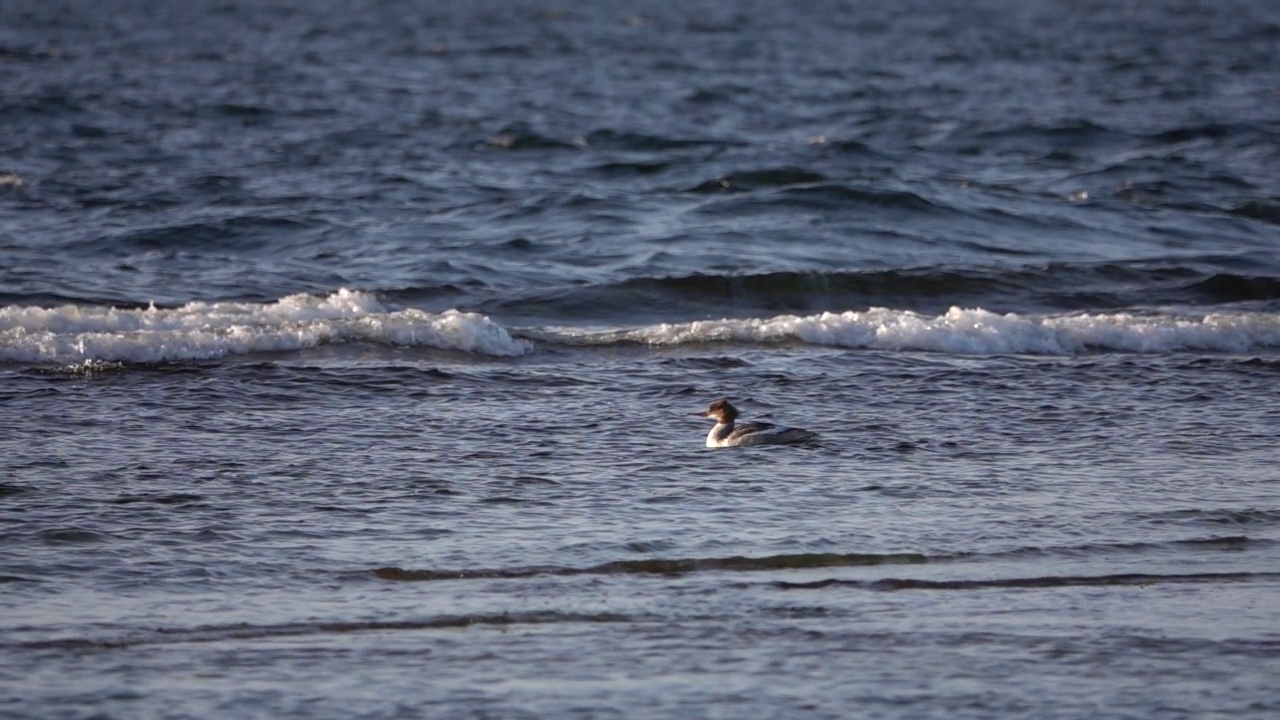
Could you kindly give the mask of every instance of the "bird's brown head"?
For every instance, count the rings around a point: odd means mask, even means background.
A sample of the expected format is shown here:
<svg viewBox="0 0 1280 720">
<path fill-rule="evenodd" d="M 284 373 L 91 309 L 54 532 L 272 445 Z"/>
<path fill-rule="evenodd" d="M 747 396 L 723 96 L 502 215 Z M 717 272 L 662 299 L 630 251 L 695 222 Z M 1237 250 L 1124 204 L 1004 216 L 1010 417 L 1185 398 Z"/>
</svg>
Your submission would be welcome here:
<svg viewBox="0 0 1280 720">
<path fill-rule="evenodd" d="M 716 419 L 720 423 L 732 422 L 738 415 L 738 411 L 727 400 L 721 399 L 711 403 L 707 411 L 699 414 L 703 416 Z"/>
</svg>

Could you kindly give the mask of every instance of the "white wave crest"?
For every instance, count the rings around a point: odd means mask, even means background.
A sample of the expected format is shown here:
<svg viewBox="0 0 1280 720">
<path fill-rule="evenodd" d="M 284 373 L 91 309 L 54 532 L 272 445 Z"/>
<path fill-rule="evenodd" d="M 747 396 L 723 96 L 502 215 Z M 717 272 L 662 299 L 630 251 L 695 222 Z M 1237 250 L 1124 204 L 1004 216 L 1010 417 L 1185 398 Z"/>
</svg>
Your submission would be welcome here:
<svg viewBox="0 0 1280 720">
<path fill-rule="evenodd" d="M 0 308 L 0 361 L 29 363 L 103 361 L 152 362 L 214 359 L 230 355 L 306 349 L 326 344 L 364 341 L 409 346 L 424 346 L 498 356 L 516 356 L 530 351 L 530 343 L 512 338 L 506 330 L 482 315 L 452 310 L 436 314 L 414 309 L 388 311 L 372 294 L 342 289 L 327 296 L 291 295 L 269 304 L 237 302 L 190 303 L 177 308 L 142 310 L 73 305 L 50 308 L 11 306 Z"/>
<path fill-rule="evenodd" d="M 1044 316 L 995 313 L 981 309 L 952 308 L 946 314 L 931 316 L 908 311 L 875 308 L 862 312 L 825 313 L 808 316 L 781 316 L 765 319 L 725 319 L 585 333 L 563 328 L 539 334 L 542 339 L 573 344 L 605 344 L 631 342 L 653 345 L 674 345 L 713 342 L 763 343 L 793 341 L 849 348 L 928 351 L 955 354 L 1069 354 L 1092 351 L 1115 351 L 1155 353 L 1191 350 L 1222 352 L 1244 352 L 1280 347 L 1280 313 L 1218 313 L 1194 315 L 1119 313 Z"/>
</svg>

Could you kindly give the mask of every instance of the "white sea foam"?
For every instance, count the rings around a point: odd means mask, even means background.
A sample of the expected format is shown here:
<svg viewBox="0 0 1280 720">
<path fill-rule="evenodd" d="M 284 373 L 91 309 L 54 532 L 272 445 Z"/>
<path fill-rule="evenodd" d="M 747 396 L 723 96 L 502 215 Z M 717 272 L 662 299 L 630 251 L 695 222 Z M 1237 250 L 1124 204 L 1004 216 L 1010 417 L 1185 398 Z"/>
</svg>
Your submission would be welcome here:
<svg viewBox="0 0 1280 720">
<path fill-rule="evenodd" d="M 531 350 L 529 342 L 513 339 L 506 330 L 482 315 L 451 310 L 436 314 L 414 309 L 388 311 L 373 294 L 343 289 L 326 296 L 292 295 L 267 304 L 241 302 L 191 303 L 173 309 L 123 309 L 95 306 L 68 305 L 51 308 L 11 306 L 0 308 L 0 362 L 73 363 L 88 361 L 156 362 L 213 359 L 229 355 L 305 349 L 331 343 L 372 342 L 409 346 L 425 346 L 499 356 L 516 356 Z"/>
<path fill-rule="evenodd" d="M 53 308 L 0 306 L 0 362 L 62 363 L 153 362 L 214 359 L 230 355 L 305 349 L 333 343 L 364 342 L 449 349 L 494 356 L 517 356 L 531 351 L 533 346 L 482 315 L 453 310 L 434 314 L 415 309 L 388 310 L 373 294 L 343 289 L 326 296 L 292 295 L 268 304 L 242 302 L 192 303 L 173 309 L 122 309 L 97 306 L 67 305 Z M 720 342 L 755 344 L 798 342 L 837 347 L 938 352 L 953 354 L 1069 354 L 1094 351 L 1159 353 L 1180 351 L 1249 352 L 1280 347 L 1280 313 L 1226 312 L 1205 314 L 1123 313 L 1052 315 L 999 314 L 980 309 L 953 308 L 937 316 L 874 307 L 866 311 L 751 319 L 727 319 L 604 330 L 573 328 L 528 328 L 522 334 L 544 341 L 580 345 L 636 343 L 658 346 Z"/>
<path fill-rule="evenodd" d="M 1182 351 L 1246 352 L 1280 347 L 1280 313 L 1216 313 L 1195 315 L 1120 313 L 1056 315 L 999 314 L 980 309 L 952 308 L 944 314 L 935 316 L 882 308 L 805 316 L 781 316 L 765 319 L 725 319 L 605 331 L 585 332 L 562 328 L 540 334 L 541 339 L 576 344 L 606 344 L 632 342 L 653 345 L 674 345 L 711 342 L 763 343 L 792 341 L 851 348 L 928 351 L 957 354 L 1068 354 L 1092 351 L 1119 351 L 1152 353 Z"/>
</svg>

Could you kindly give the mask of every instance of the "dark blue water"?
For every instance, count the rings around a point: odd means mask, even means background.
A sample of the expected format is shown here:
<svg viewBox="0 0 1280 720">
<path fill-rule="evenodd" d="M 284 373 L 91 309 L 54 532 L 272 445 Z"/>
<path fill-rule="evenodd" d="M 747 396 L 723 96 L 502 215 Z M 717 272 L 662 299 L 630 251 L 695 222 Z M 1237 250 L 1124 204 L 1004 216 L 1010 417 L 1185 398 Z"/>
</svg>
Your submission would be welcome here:
<svg viewBox="0 0 1280 720">
<path fill-rule="evenodd" d="M 711 2 L 599 4 L 231 1 L 69 3 L 10 0 L 0 7 L 0 716 L 21 717 L 1271 717 L 1280 662 L 1280 451 L 1280 9 L 1267 2 Z M 707 450 L 697 410 L 730 396 L 745 414 L 819 432 L 808 446 Z"/>
</svg>

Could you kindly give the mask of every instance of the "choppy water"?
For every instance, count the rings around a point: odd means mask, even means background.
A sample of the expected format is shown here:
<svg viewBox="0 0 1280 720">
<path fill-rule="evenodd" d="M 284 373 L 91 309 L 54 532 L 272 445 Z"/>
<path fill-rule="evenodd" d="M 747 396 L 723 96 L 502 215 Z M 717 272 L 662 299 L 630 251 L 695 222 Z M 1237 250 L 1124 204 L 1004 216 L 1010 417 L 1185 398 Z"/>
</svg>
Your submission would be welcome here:
<svg viewBox="0 0 1280 720">
<path fill-rule="evenodd" d="M 0 717 L 235 717 L 1272 717 L 1280 708 L 1280 449 L 1280 11 L 1269 2 L 1028 2 L 598 3 L 582 8 L 526 2 L 119 2 L 93 6 L 13 0 L 0 9 Z M 731 396 L 747 415 L 817 430 L 816 444 L 708 451 L 698 409 Z"/>
</svg>

